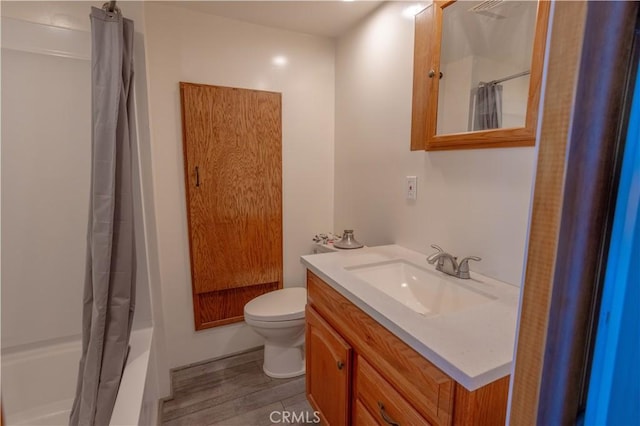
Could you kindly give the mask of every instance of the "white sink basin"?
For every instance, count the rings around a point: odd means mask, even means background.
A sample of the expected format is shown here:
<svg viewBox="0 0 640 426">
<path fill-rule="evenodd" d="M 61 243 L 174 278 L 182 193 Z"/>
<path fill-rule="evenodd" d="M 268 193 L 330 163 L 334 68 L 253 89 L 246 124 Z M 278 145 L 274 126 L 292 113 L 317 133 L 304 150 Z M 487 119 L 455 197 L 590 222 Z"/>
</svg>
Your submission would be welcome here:
<svg viewBox="0 0 640 426">
<path fill-rule="evenodd" d="M 473 288 L 474 280 L 462 280 L 429 270 L 403 260 L 392 260 L 388 261 L 345 267 L 349 272 L 418 313 L 427 316 L 463 310 L 495 300 L 496 298 Z"/>
</svg>

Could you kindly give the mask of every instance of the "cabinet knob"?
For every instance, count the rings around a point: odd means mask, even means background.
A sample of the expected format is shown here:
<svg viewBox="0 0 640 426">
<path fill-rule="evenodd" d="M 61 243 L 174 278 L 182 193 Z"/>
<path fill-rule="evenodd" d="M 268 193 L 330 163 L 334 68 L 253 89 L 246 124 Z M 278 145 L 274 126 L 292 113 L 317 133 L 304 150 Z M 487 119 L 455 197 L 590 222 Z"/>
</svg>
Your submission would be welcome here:
<svg viewBox="0 0 640 426">
<path fill-rule="evenodd" d="M 344 366 L 344 363 L 342 361 L 338 361 L 337 364 L 337 368 L 340 370 L 342 370 Z"/>
<path fill-rule="evenodd" d="M 390 418 L 385 409 L 383 404 L 379 401 L 378 400 L 379 413 L 382 418 L 388 425 L 393 426 L 399 426 L 399 424 L 392 419 Z"/>
</svg>

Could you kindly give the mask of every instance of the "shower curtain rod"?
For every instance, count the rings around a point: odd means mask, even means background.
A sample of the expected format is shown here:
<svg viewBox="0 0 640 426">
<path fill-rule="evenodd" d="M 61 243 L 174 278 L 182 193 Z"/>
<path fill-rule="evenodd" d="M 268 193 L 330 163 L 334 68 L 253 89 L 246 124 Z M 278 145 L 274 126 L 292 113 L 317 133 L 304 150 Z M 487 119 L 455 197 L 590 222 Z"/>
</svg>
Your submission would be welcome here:
<svg viewBox="0 0 640 426">
<path fill-rule="evenodd" d="M 483 85 L 496 84 L 510 80 L 530 74 L 530 70 L 528 70 L 499 79 L 488 82 L 487 83 L 481 82 L 480 85 Z"/>
</svg>

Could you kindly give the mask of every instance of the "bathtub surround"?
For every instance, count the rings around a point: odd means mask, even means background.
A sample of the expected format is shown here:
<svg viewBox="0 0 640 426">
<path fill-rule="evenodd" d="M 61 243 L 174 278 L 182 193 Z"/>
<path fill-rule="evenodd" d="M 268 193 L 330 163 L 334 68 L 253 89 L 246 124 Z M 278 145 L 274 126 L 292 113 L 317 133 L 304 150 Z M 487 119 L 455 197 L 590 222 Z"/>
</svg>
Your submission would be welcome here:
<svg viewBox="0 0 640 426">
<path fill-rule="evenodd" d="M 84 295 L 82 353 L 78 375 L 77 391 L 70 418 L 70 425 L 107 424 L 111 417 L 126 360 L 135 307 L 135 253 L 132 187 L 132 144 L 135 136 L 132 92 L 134 23 L 119 12 L 113 13 L 92 7 L 92 164 L 86 271 Z"/>
<path fill-rule="evenodd" d="M 2 405 L 5 418 L 3 424 L 19 426 L 47 426 L 68 424 L 70 412 L 75 392 L 78 361 L 81 356 L 81 342 L 79 339 L 62 343 L 52 344 L 32 349 L 21 349 L 2 354 L 2 382 L 3 388 Z M 147 378 L 153 378 L 152 351 L 152 328 L 140 328 L 131 332 L 130 349 L 111 419 L 111 425 L 156 425 L 158 405 L 156 391 L 147 388 L 155 382 Z M 153 403 L 144 399 L 154 399 Z"/>
<path fill-rule="evenodd" d="M 20 423 L 11 419 L 33 419 L 32 414 L 47 415 L 46 410 L 64 402 L 65 418 L 60 424 L 68 421 L 81 352 L 82 306 L 91 161 L 91 66 L 91 40 L 89 14 L 92 6 L 100 7 L 105 1 L 49 2 L 2 1 L 2 208 L 2 333 L 3 409 L 9 424 Z M 148 420 L 139 424 L 156 424 L 158 395 L 169 394 L 169 377 L 166 358 L 158 268 L 148 114 L 144 16 L 142 2 L 120 2 L 119 6 L 124 15 L 135 21 L 134 48 L 135 56 L 134 91 L 136 143 L 133 147 L 134 225 L 136 248 L 136 305 L 133 330 L 154 327 L 147 376 L 137 378 L 146 382 L 142 410 Z M 69 361 L 74 367 L 63 370 L 70 380 L 56 381 L 37 374 L 22 375 L 29 367 L 17 371 L 10 384 L 5 361 L 30 351 L 50 351 L 55 358 L 61 345 L 78 345 Z M 57 389 L 50 395 L 53 399 L 31 398 L 46 389 L 42 383 L 56 383 Z M 26 424 L 37 424 L 32 420 L 26 420 Z"/>
<path fill-rule="evenodd" d="M 1 2 L 2 10 L 2 262 L 2 353 L 12 352 L 81 339 L 82 300 L 86 258 L 87 224 L 91 170 L 91 40 L 89 15 L 92 5 L 100 6 L 103 2 Z M 148 138 L 145 119 L 146 104 L 143 25 L 136 25 L 134 47 L 136 59 L 134 79 L 138 146 L 134 148 L 134 227 L 136 238 L 136 275 L 137 287 L 134 328 L 149 327 L 152 323 L 149 281 L 154 278 L 146 259 L 154 250 L 146 241 L 149 236 L 146 221 L 154 206 L 145 200 L 143 209 L 137 194 L 142 193 L 146 198 L 151 192 L 143 180 L 150 169 L 144 164 Z M 125 16 L 140 16 L 133 1 L 121 4 Z M 54 25 L 56 18 L 74 25 Z M 25 322 L 25 312 L 38 311 Z M 24 164 L 30 164 L 29 173 L 25 173 Z M 34 258 L 43 267 L 34 267 Z"/>
</svg>

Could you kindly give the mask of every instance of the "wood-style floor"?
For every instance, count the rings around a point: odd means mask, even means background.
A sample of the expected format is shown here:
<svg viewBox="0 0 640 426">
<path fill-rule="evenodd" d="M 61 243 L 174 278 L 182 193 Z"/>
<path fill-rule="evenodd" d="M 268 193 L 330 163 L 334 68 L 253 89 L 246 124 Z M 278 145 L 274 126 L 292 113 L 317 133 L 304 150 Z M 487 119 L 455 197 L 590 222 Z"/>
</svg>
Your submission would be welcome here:
<svg viewBox="0 0 640 426">
<path fill-rule="evenodd" d="M 307 401 L 305 394 L 305 376 L 288 379 L 274 379 L 266 376 L 262 370 L 263 351 L 260 349 L 197 365 L 180 368 L 172 371 L 172 398 L 164 401 L 162 407 L 162 425 L 239 425 L 244 426 L 281 424 L 306 424 L 304 423 L 291 423 L 282 421 L 282 412 L 296 413 L 296 419 L 309 419 L 309 424 L 313 423 L 313 411 Z"/>
</svg>

